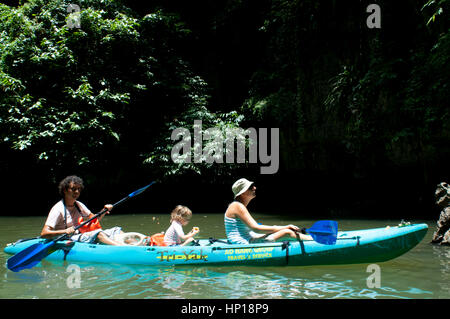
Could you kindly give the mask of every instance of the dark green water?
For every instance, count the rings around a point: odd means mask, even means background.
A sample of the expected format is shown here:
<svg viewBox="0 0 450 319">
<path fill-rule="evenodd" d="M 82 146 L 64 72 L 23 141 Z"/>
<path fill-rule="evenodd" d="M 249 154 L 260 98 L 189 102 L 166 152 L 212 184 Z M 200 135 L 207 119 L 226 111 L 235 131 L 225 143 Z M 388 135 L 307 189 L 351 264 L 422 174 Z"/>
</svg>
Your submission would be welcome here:
<svg viewBox="0 0 450 319">
<path fill-rule="evenodd" d="M 31 269 L 16 273 L 6 270 L 6 261 L 9 256 L 2 251 L 5 245 L 20 238 L 33 237 L 39 234 L 46 217 L 0 217 L 0 244 L 2 248 L 0 252 L 0 298 L 80 298 L 84 299 L 107 298 L 163 298 L 167 299 L 186 298 L 228 298 L 297 299 L 348 298 L 355 299 L 414 298 L 425 299 L 450 298 L 450 247 L 433 246 L 429 244 L 436 222 L 414 220 L 413 223 L 426 222 L 430 228 L 424 240 L 411 251 L 393 260 L 377 264 L 380 268 L 380 287 L 371 288 L 367 278 L 373 273 L 368 271 L 369 264 L 331 266 L 283 267 L 152 267 L 78 263 L 81 281 L 78 288 L 69 284 L 71 273 L 69 264 L 44 262 Z M 102 222 L 102 227 L 122 226 L 123 230 L 151 234 L 165 230 L 169 224 L 169 214 L 155 215 L 108 215 Z M 200 237 L 224 238 L 223 214 L 194 215 L 191 224 L 184 228 L 187 232 L 193 225 L 201 228 Z M 399 224 L 398 220 L 338 220 L 340 230 L 364 229 Z M 255 214 L 257 221 L 266 224 L 293 224 L 309 227 L 314 221 Z"/>
</svg>

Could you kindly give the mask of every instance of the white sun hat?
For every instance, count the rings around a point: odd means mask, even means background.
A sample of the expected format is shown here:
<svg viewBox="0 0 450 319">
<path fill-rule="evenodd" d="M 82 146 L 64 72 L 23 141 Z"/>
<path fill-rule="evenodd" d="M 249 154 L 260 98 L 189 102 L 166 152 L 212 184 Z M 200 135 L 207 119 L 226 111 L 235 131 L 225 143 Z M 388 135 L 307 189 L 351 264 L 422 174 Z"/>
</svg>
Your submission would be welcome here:
<svg viewBox="0 0 450 319">
<path fill-rule="evenodd" d="M 232 190 L 234 194 L 234 198 L 235 198 L 247 191 L 254 182 L 252 182 L 244 178 L 242 178 L 238 180 L 232 185 Z"/>
</svg>

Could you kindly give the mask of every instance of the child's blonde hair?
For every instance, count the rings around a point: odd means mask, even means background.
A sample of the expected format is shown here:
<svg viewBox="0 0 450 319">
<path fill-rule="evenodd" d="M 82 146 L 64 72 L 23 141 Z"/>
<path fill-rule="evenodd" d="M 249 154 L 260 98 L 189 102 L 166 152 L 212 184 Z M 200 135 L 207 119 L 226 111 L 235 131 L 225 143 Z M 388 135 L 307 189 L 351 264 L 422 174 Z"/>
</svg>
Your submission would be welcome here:
<svg viewBox="0 0 450 319">
<path fill-rule="evenodd" d="M 171 213 L 171 222 L 175 221 L 180 222 L 184 220 L 189 220 L 192 216 L 192 212 L 188 207 L 181 205 L 177 205 L 173 211 Z"/>
</svg>

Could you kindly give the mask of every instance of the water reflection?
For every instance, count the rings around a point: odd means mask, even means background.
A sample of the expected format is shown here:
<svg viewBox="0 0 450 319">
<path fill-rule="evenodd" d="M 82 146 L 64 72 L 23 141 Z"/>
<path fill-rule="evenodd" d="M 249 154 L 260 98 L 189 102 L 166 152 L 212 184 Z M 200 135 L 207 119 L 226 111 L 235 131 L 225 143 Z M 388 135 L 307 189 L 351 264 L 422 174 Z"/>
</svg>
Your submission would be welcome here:
<svg viewBox="0 0 450 319">
<path fill-rule="evenodd" d="M 7 272 L 4 279 L 11 285 L 16 287 L 20 294 L 16 296 L 6 294 L 0 290 L 2 297 L 11 298 L 165 298 L 173 299 L 178 298 L 222 298 L 281 299 L 290 298 L 294 299 L 323 298 L 363 298 L 367 299 L 386 298 L 420 298 L 426 296 L 432 297 L 432 293 L 421 289 L 412 287 L 402 290 L 387 286 L 376 289 L 368 289 L 359 277 L 349 278 L 340 274 L 323 273 L 317 277 L 310 273 L 306 276 L 297 275 L 294 277 L 276 272 L 269 272 L 255 268 L 235 269 L 231 268 L 185 267 L 154 267 L 90 264 L 77 264 L 80 268 L 81 282 L 80 288 L 68 289 L 66 280 L 69 275 L 66 271 L 68 263 L 45 263 L 28 271 L 19 273 Z"/>
<path fill-rule="evenodd" d="M 440 273 L 440 277 L 442 277 L 438 280 L 441 290 L 446 293 L 442 295 L 437 297 L 444 298 L 449 298 L 450 294 L 450 249 L 448 246 L 432 245 L 433 254 L 439 265 Z M 438 276 L 438 274 L 435 275 Z M 447 297 L 444 296 L 447 295 Z"/>
</svg>

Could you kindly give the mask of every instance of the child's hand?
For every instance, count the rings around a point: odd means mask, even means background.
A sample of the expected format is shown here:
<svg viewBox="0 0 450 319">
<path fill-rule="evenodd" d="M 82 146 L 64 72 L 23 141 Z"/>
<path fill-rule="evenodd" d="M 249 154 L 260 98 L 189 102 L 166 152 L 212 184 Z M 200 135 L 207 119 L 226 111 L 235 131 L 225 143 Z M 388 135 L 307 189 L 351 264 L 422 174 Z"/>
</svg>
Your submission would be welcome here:
<svg viewBox="0 0 450 319">
<path fill-rule="evenodd" d="M 199 233 L 199 228 L 197 227 L 193 227 L 193 229 L 191 231 L 192 234 L 195 235 L 198 233 Z"/>
</svg>

